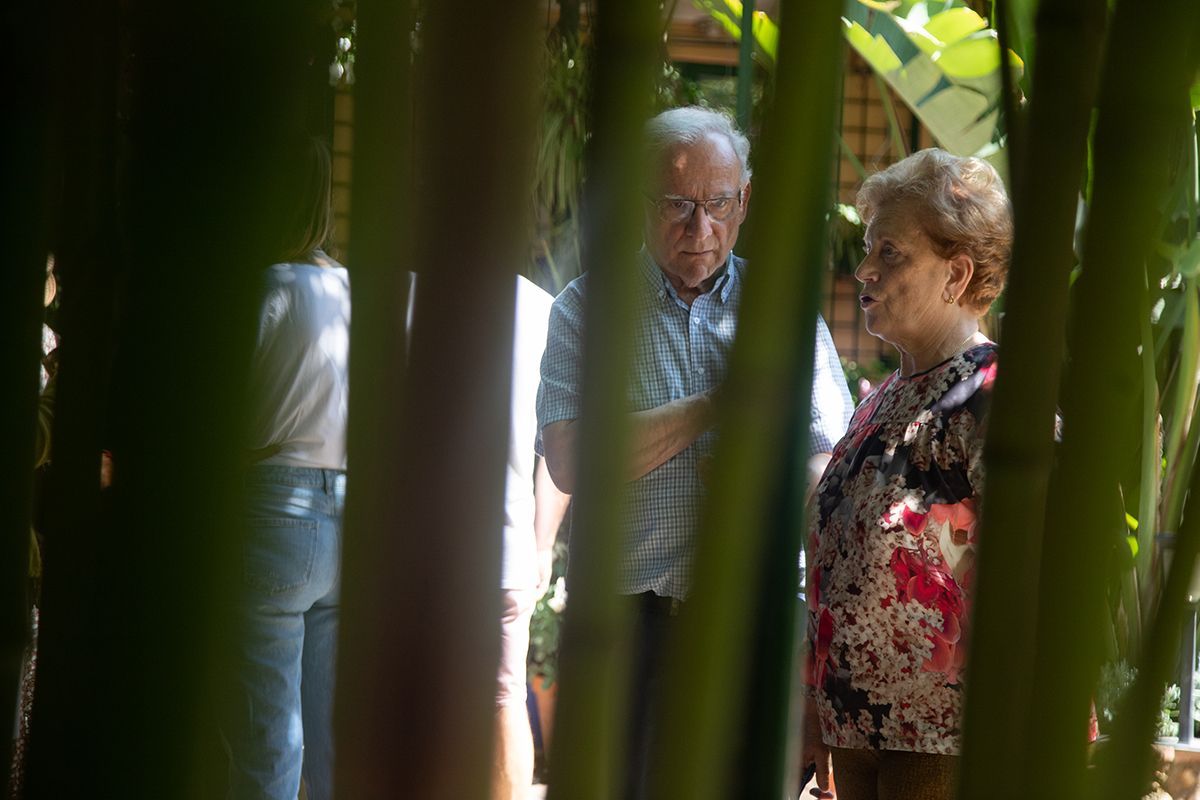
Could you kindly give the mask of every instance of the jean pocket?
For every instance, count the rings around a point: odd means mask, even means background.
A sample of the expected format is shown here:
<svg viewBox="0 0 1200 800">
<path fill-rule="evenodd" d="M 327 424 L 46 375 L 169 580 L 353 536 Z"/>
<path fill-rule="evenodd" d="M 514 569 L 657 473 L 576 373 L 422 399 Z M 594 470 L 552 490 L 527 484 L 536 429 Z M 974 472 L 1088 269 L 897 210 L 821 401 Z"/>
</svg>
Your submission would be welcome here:
<svg viewBox="0 0 1200 800">
<path fill-rule="evenodd" d="M 316 552 L 318 525 L 317 520 L 289 517 L 250 519 L 249 524 L 249 537 L 244 546 L 244 578 L 247 585 L 257 590 L 270 594 L 278 594 L 299 588 L 307 584 L 311 577 Z"/>
</svg>

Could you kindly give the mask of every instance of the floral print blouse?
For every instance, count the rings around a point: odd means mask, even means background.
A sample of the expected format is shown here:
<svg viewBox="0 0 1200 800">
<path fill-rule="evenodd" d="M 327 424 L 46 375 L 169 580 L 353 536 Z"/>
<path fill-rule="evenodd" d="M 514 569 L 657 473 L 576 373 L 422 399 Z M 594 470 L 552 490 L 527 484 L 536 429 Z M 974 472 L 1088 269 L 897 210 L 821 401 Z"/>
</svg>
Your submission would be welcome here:
<svg viewBox="0 0 1200 800">
<path fill-rule="evenodd" d="M 948 754 L 958 753 L 963 678 L 970 603 L 975 571 L 977 494 L 983 480 L 983 423 L 996 368 L 996 346 L 990 342 L 975 346 L 927 371 L 904 379 L 896 372 L 860 405 L 820 482 L 811 507 L 807 593 L 809 604 L 807 684 L 816 701 L 824 740 L 828 746 Z"/>
</svg>

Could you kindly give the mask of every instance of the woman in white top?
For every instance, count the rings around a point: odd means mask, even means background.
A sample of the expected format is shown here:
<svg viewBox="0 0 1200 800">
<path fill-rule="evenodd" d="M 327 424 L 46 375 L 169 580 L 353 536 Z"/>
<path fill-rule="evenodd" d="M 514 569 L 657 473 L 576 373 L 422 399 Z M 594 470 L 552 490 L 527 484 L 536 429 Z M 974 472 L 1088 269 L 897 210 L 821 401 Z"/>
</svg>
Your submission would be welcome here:
<svg viewBox="0 0 1200 800">
<path fill-rule="evenodd" d="M 342 525 L 345 485 L 350 297 L 347 270 L 321 250 L 331 233 L 331 172 L 329 151 L 313 139 L 295 151 L 295 170 L 287 170 L 284 206 L 276 218 L 288 234 L 275 263 L 265 271 L 257 344 L 251 370 L 251 463 L 246 477 L 247 523 L 243 554 L 241 596 L 236 604 L 239 626 L 235 664 L 222 726 L 230 755 L 230 797 L 296 800 L 302 773 L 310 800 L 325 800 L 332 795 L 332 705 L 338 619 Z"/>
</svg>

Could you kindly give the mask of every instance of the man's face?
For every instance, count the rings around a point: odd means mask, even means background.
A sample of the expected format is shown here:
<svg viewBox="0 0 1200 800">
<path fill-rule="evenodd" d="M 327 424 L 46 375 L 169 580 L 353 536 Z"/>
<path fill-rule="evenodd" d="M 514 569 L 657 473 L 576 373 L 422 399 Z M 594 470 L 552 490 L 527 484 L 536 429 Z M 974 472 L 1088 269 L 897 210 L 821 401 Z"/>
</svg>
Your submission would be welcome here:
<svg viewBox="0 0 1200 800">
<path fill-rule="evenodd" d="M 709 290 L 714 273 L 724 265 L 736 241 L 740 225 L 745 218 L 750 188 L 741 184 L 741 165 L 737 155 L 727 138 L 718 134 L 710 134 L 695 144 L 679 144 L 665 154 L 656 182 L 651 183 L 650 195 L 656 202 L 646 203 L 645 240 L 649 252 L 677 290 L 695 294 Z M 694 201 L 697 207 L 685 219 L 672 219 L 672 209 L 685 204 L 671 201 Z M 709 204 L 715 210 L 711 216 L 703 202 L 725 197 L 732 203 L 727 217 L 721 221 L 720 202 Z"/>
</svg>

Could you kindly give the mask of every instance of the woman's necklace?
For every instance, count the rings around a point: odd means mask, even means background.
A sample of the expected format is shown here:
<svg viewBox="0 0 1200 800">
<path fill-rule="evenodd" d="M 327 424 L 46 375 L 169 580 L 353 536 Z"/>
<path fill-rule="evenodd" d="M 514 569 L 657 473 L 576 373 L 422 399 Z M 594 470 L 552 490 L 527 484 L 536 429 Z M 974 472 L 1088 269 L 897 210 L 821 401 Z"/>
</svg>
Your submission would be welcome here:
<svg viewBox="0 0 1200 800">
<path fill-rule="evenodd" d="M 929 371 L 939 364 L 943 364 L 968 349 L 970 341 L 981 331 L 977 328 L 963 340 L 946 356 L 926 369 L 920 370 L 915 370 L 915 363 L 913 372 L 908 375 L 903 374 L 903 365 L 899 372 L 901 378 L 908 378 L 914 375 Z"/>
<path fill-rule="evenodd" d="M 947 358 L 947 360 L 963 352 L 967 349 L 969 349 L 969 344 L 979 331 L 978 328 L 968 335 L 955 349 Z"/>
</svg>

